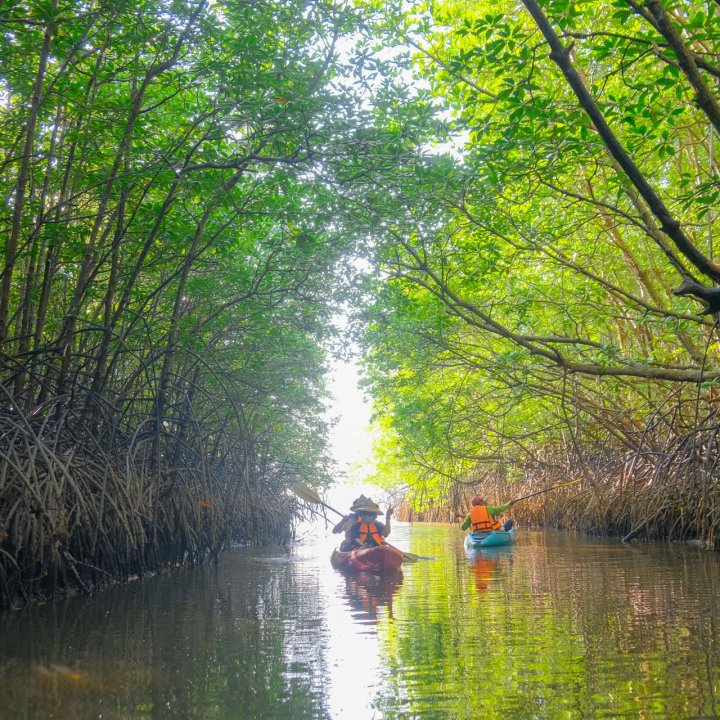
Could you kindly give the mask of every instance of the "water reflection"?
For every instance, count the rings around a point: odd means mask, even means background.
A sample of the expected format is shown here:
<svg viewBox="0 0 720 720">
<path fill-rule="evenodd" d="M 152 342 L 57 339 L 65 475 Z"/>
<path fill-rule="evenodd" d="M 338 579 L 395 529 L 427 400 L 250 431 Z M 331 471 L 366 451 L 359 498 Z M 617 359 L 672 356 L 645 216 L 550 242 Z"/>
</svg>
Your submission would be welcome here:
<svg viewBox="0 0 720 720">
<path fill-rule="evenodd" d="M 0 616 L 0 719 L 11 720 L 98 718 L 312 720 L 367 718 L 441 720 L 467 718 L 530 720 L 618 719 L 679 720 L 720 717 L 720 556 L 692 548 L 668 546 L 623 547 L 620 543 L 552 533 L 525 533 L 515 546 L 480 549 L 467 555 L 456 527 L 395 525 L 394 544 L 420 555 L 438 557 L 437 561 L 405 564 L 401 576 L 345 575 L 330 567 L 331 541 L 324 548 L 322 535 L 295 550 L 246 548 L 225 555 L 219 568 L 200 568 L 138 582 L 88 598 L 79 598 Z"/>
<path fill-rule="evenodd" d="M 393 597 L 399 589 L 403 581 L 403 574 L 401 570 L 381 575 L 362 572 L 344 572 L 346 597 L 354 618 L 358 621 L 373 624 L 377 622 L 379 609 L 386 608 L 388 618 L 393 618 Z"/>
<path fill-rule="evenodd" d="M 0 617 L 0 719 L 51 718 L 63 719 L 94 718 L 212 719 L 217 718 L 287 718 L 287 704 L 293 706 L 293 718 L 324 718 L 326 690 L 321 677 L 327 673 L 324 656 L 323 605 L 318 602 L 318 574 L 281 550 L 267 551 L 255 549 L 228 554 L 220 568 L 207 567 L 138 582 L 129 587 L 112 589 L 93 598 L 77 598 Z"/>
<path fill-rule="evenodd" d="M 461 718 L 469 707 L 478 718 L 629 718 L 668 719 L 711 718 L 720 716 L 720 607 L 716 601 L 720 590 L 720 563 L 718 555 L 684 547 L 648 546 L 636 550 L 619 544 L 552 533 L 529 533 L 507 554 L 466 556 L 456 535 L 445 545 L 430 546 L 431 532 L 441 536 L 440 529 L 420 529 L 419 540 L 427 541 L 422 553 L 445 553 L 442 564 L 416 566 L 395 606 L 395 627 L 389 636 L 388 680 L 375 703 L 383 718 Z"/>
<path fill-rule="evenodd" d="M 514 546 L 500 546 L 498 547 L 466 549 L 466 555 L 468 559 L 468 564 L 472 570 L 472 575 L 475 587 L 478 593 L 484 593 L 489 589 L 496 571 L 502 572 L 502 566 L 510 563 L 511 561 Z"/>
</svg>

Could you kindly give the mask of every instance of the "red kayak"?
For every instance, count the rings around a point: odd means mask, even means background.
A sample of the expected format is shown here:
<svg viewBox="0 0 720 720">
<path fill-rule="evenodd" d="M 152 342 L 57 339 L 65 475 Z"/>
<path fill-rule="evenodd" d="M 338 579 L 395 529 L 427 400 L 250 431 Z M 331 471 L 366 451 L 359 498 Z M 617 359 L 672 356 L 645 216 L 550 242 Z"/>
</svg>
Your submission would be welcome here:
<svg viewBox="0 0 720 720">
<path fill-rule="evenodd" d="M 339 569 L 363 571 L 380 574 L 397 570 L 402 564 L 404 559 L 402 551 L 386 544 L 384 545 L 354 549 L 348 552 L 334 551 L 331 557 L 331 563 L 334 568 Z"/>
</svg>

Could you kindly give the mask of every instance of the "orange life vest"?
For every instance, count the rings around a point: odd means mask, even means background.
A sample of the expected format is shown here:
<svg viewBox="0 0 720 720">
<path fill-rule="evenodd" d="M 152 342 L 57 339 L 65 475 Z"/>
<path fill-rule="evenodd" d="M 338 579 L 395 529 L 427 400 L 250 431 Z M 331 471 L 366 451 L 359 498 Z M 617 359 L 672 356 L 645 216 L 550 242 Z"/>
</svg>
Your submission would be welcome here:
<svg viewBox="0 0 720 720">
<path fill-rule="evenodd" d="M 471 530 L 474 532 L 488 532 L 501 529 L 501 524 L 489 514 L 486 506 L 482 505 L 475 505 L 471 507 L 469 514 L 471 522 Z"/>
<path fill-rule="evenodd" d="M 369 534 L 376 545 L 381 545 L 386 541 L 380 534 L 374 521 L 369 523 L 364 522 L 358 517 L 359 527 L 359 532 L 358 539 L 360 543 L 365 544 L 365 543 Z"/>
</svg>

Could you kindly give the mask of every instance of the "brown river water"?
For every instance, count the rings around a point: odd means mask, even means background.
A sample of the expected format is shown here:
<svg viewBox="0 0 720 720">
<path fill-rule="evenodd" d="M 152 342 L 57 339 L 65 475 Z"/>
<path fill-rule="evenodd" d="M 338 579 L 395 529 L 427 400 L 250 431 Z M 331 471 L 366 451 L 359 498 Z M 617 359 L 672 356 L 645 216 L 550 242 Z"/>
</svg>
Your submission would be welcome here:
<svg viewBox="0 0 720 720">
<path fill-rule="evenodd" d="M 239 548 L 225 554 L 218 566 L 186 569 L 112 588 L 91 597 L 79 597 L 0 615 L 0 716 L 1 720 L 60 719 L 326 719 L 592 719 L 596 718 L 681 719 L 720 718 L 720 555 L 689 546 L 635 545 L 563 534 L 519 531 L 517 545 L 467 554 L 456 526 L 395 524 L 390 540 L 404 550 L 437 559 L 405 564 L 400 576 L 346 576 L 330 568 L 329 557 L 335 538 L 322 525 L 311 528 L 293 548 Z"/>
</svg>

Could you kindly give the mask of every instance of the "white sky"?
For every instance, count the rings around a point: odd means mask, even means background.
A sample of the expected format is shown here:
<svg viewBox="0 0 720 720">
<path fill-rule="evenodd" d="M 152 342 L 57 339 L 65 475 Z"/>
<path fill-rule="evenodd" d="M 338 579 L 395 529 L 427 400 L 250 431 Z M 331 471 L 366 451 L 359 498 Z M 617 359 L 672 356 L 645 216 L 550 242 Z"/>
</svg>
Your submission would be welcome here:
<svg viewBox="0 0 720 720">
<path fill-rule="evenodd" d="M 372 446 L 372 437 L 370 429 L 371 408 L 358 385 L 359 373 L 356 363 L 352 361 L 347 362 L 335 361 L 332 365 L 329 385 L 333 398 L 329 408 L 329 415 L 340 419 L 330 433 L 331 450 L 335 458 L 342 477 L 337 479 L 353 482 L 363 481 L 371 470 Z"/>
</svg>

